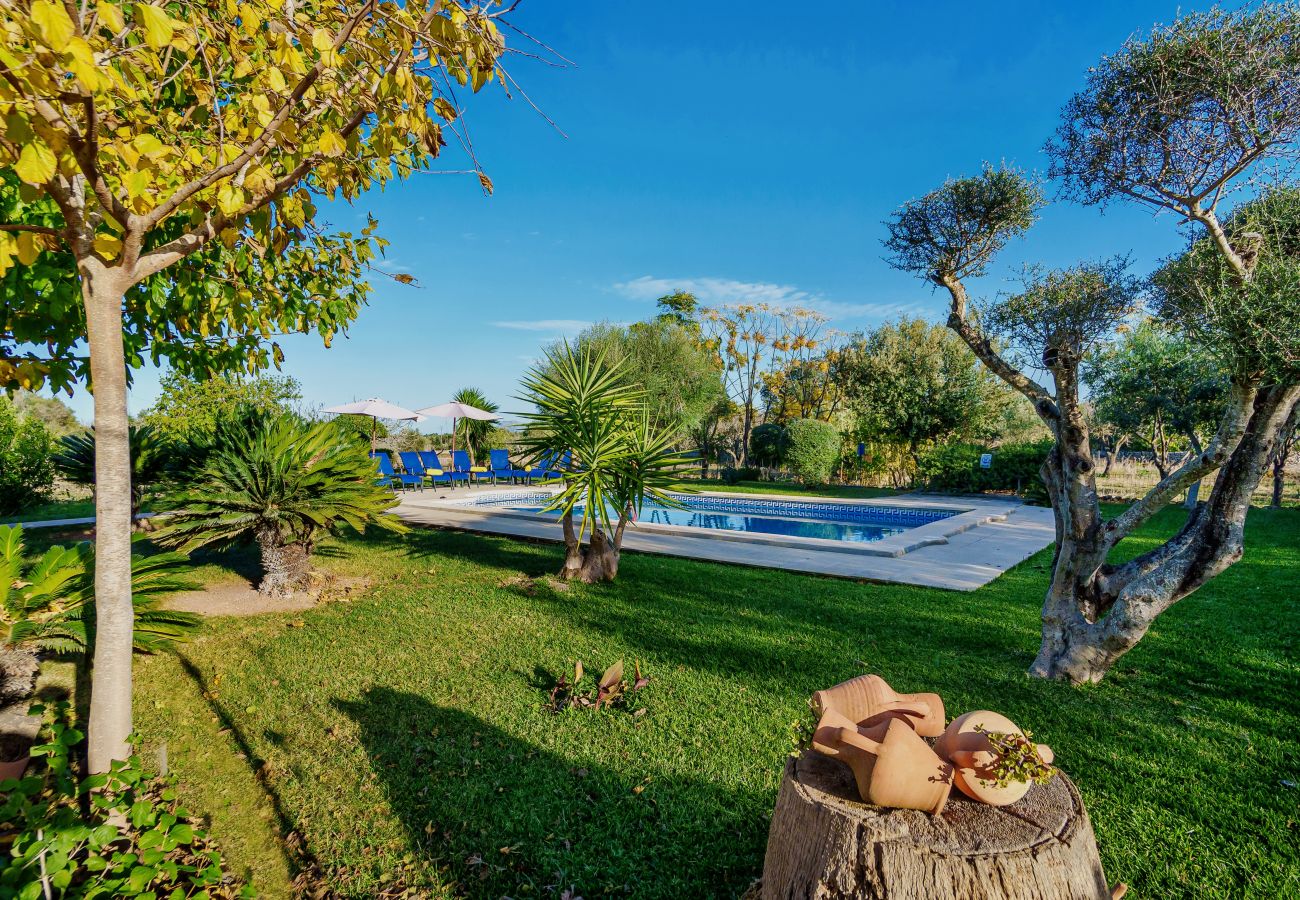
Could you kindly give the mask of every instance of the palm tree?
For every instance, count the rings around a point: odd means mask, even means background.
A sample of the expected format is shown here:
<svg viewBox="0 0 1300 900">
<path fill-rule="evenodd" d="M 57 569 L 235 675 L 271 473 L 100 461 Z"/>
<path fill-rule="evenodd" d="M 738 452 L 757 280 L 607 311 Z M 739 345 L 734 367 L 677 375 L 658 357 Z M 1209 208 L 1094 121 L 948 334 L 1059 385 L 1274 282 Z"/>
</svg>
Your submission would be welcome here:
<svg viewBox="0 0 1300 900">
<path fill-rule="evenodd" d="M 354 434 L 331 422 L 309 422 L 288 414 L 259 419 L 239 438 L 222 444 L 195 474 L 188 486 L 167 502 L 174 512 L 155 536 L 155 541 L 187 552 L 210 545 L 227 545 L 250 539 L 259 547 L 263 576 L 258 588 L 264 594 L 283 595 L 307 586 L 311 573 L 311 556 L 318 538 L 344 524 L 362 532 L 370 524 L 400 533 L 407 527 L 387 511 L 398 503 L 391 490 L 377 484 L 375 464 Z"/>
<path fill-rule="evenodd" d="M 626 526 L 638 515 L 647 496 L 667 506 L 681 506 L 667 491 L 691 461 L 672 448 L 677 423 L 664 428 L 651 421 L 645 392 L 630 385 L 620 365 L 607 363 L 603 353 L 572 349 L 567 343 L 547 353 L 547 359 L 524 376 L 524 399 L 538 411 L 521 415 L 527 424 L 521 444 L 533 461 L 569 457 L 561 490 L 545 508 L 561 512 L 567 555 L 559 577 L 588 583 L 615 579 Z M 575 527 L 575 513 L 581 517 Z"/>
<path fill-rule="evenodd" d="M 457 421 L 455 425 L 463 440 L 470 457 L 477 464 L 485 464 L 484 455 L 493 430 L 496 426 L 494 422 L 489 420 L 477 420 L 466 417 Z M 492 413 L 498 412 L 499 406 L 492 402 L 479 390 L 473 387 L 466 387 L 457 392 L 452 400 Z"/>
<path fill-rule="evenodd" d="M 139 511 L 146 486 L 159 484 L 167 478 L 173 457 L 169 446 L 151 425 L 133 426 L 129 430 L 131 457 L 131 502 L 133 518 Z M 56 469 L 68 481 L 85 485 L 93 485 L 95 481 L 95 436 L 92 428 L 73 434 L 67 435 L 60 439 L 61 449 L 51 457 Z"/>
<path fill-rule="evenodd" d="M 73 546 L 52 546 L 36 560 L 26 556 L 21 526 L 0 526 L 0 705 L 29 696 L 37 670 L 37 653 L 42 651 L 63 654 L 87 654 L 93 649 L 94 637 L 94 549 L 89 541 Z M 132 586 L 134 609 L 134 647 L 137 652 L 154 653 L 189 635 L 200 623 L 198 615 L 159 608 L 161 594 L 197 587 L 177 572 L 190 564 L 179 554 L 132 555 Z"/>
</svg>

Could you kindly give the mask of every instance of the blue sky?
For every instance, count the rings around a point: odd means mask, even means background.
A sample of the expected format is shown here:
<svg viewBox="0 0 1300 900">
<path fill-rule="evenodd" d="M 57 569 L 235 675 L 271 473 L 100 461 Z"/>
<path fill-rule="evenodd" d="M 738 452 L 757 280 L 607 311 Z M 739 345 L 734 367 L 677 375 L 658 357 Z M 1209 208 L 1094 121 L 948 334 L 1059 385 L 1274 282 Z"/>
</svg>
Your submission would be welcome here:
<svg viewBox="0 0 1300 900">
<path fill-rule="evenodd" d="M 881 258 L 882 221 L 897 205 L 989 160 L 1045 169 L 1040 147 L 1055 127 L 1059 110 L 1095 61 L 1135 31 L 1175 17 L 1174 2 L 1060 4 L 700 2 L 612 2 L 608 0 L 524 0 L 512 20 L 575 62 L 571 68 L 550 68 L 520 57 L 510 70 L 566 137 L 519 99 L 508 102 L 491 90 L 465 102 L 476 153 L 497 186 L 486 198 L 470 176 L 424 175 L 326 212 L 333 224 L 346 228 L 373 211 L 391 245 L 385 267 L 416 276 L 419 288 L 379 279 L 370 305 L 345 339 L 326 351 L 314 335 L 287 339 L 284 372 L 299 379 L 310 406 L 378 396 L 413 408 L 440 402 L 464 385 L 478 386 L 506 410 L 518 409 L 516 381 L 543 344 L 598 320 L 632 321 L 652 315 L 654 298 L 678 287 L 695 291 L 708 304 L 760 299 L 822 309 L 844 330 L 866 328 L 906 313 L 939 319 L 944 305 L 926 286 L 889 268 Z M 1131 206 L 1100 211 L 1054 203 L 1027 239 L 1012 246 L 982 289 L 1004 291 L 1022 262 L 1061 264 L 1129 252 L 1141 272 L 1182 243 L 1174 221 Z M 130 406 L 139 413 L 157 396 L 157 372 L 138 372 Z M 90 399 L 81 391 L 71 402 L 80 417 L 89 419 Z M 446 168 L 465 165 L 458 151 L 447 148 Z"/>
</svg>

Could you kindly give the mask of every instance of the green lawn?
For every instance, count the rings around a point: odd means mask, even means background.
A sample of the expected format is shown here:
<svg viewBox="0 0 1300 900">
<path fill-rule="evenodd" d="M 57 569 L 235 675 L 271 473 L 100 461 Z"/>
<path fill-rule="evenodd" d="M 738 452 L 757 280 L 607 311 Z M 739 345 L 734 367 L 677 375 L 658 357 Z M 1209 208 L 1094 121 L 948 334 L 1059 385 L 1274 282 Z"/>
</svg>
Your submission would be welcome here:
<svg viewBox="0 0 1300 900">
<path fill-rule="evenodd" d="M 150 755 L 164 742 L 189 804 L 211 814 L 215 838 L 269 896 L 287 896 L 290 873 L 315 864 L 341 897 L 554 897 L 571 885 L 583 896 L 687 897 L 739 895 L 758 874 L 790 729 L 811 691 L 865 671 L 881 672 L 899 691 L 940 691 L 951 715 L 981 706 L 1002 710 L 1051 746 L 1086 798 L 1109 878 L 1131 882 L 1136 898 L 1300 896 L 1300 735 L 1300 622 L 1294 585 L 1300 550 L 1300 511 L 1254 512 L 1244 561 L 1168 613 L 1102 685 L 1081 689 L 1024 677 L 1037 645 L 1037 613 L 1050 555 L 1045 552 L 972 595 L 868 584 L 630 554 L 615 585 L 563 590 L 519 577 L 544 575 L 560 565 L 555 546 L 432 530 L 330 544 L 322 549 L 324 567 L 374 580 L 366 596 L 299 615 L 216 621 L 180 658 L 156 657 L 139 664 L 138 719 Z M 577 658 L 593 670 L 620 658 L 639 659 L 652 678 L 642 717 L 620 712 L 550 714 L 541 708 L 551 676 Z M 1124 547 L 1130 553 L 1177 526 L 1173 511 Z M 293 834 L 287 850 L 276 849 L 275 833 Z"/>
<path fill-rule="evenodd" d="M 91 517 L 95 515 L 93 498 L 69 499 L 55 500 L 29 508 L 16 515 L 0 517 L 0 524 Z"/>
</svg>

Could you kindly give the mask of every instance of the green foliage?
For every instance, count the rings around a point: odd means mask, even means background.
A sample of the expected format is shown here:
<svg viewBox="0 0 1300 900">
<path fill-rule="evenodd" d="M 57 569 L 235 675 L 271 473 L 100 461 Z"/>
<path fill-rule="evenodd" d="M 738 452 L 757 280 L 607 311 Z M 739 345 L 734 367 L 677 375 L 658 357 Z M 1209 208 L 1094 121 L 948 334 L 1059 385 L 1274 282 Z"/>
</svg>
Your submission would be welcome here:
<svg viewBox="0 0 1300 900">
<path fill-rule="evenodd" d="M 557 679 L 543 707 L 549 711 L 557 713 L 572 709 L 624 708 L 632 711 L 634 715 L 644 714 L 646 709 L 635 704 L 635 694 L 648 686 L 650 679 L 642 674 L 639 661 L 635 662 L 633 679 L 624 678 L 624 662 L 620 660 L 605 670 L 592 688 L 583 688 L 585 670 L 580 660 L 575 663 L 571 682 L 563 673 Z"/>
<path fill-rule="evenodd" d="M 562 489 L 546 507 L 568 517 L 581 505 L 582 515 L 578 538 L 595 528 L 611 531 L 611 513 L 620 524 L 631 514 L 638 514 L 646 497 L 669 506 L 679 505 L 666 491 L 673 487 L 679 472 L 691 462 L 672 449 L 673 431 L 652 423 L 645 391 L 632 386 L 622 367 L 589 348 L 565 346 L 547 351 L 546 359 L 524 376 L 522 400 L 536 407 L 536 412 L 523 414 L 526 428 L 520 443 L 534 465 L 544 458 L 571 453 L 576 463 L 564 475 Z"/>
<path fill-rule="evenodd" d="M 54 471 L 50 458 L 53 443 L 50 431 L 40 419 L 27 415 L 20 416 L 7 396 L 0 392 L 0 515 L 12 515 L 46 501 L 53 486 Z"/>
<path fill-rule="evenodd" d="M 680 290 L 661 297 L 655 302 L 659 311 L 657 320 L 666 321 L 698 331 L 699 325 L 696 317 L 699 304 L 698 300 L 693 293 Z"/>
<path fill-rule="evenodd" d="M 1168 448 L 1170 437 L 1179 436 L 1198 447 L 1204 436 L 1213 430 L 1224 408 L 1228 382 L 1215 359 L 1187 339 L 1171 333 L 1153 321 L 1144 321 L 1089 359 L 1084 369 L 1097 422 L 1118 434 L 1140 436 L 1160 455 Z"/>
<path fill-rule="evenodd" d="M 761 470 L 756 467 L 733 467 L 729 466 L 723 468 L 720 473 L 720 478 L 725 484 L 732 485 L 747 481 L 757 481 L 761 475 Z"/>
<path fill-rule="evenodd" d="M 376 469 L 363 444 L 331 422 L 307 422 L 289 414 L 259 418 L 238 440 L 216 451 L 184 487 L 170 497 L 167 505 L 175 510 L 153 537 L 158 543 L 188 551 L 211 545 L 223 546 L 252 538 L 269 541 L 273 546 L 303 545 L 309 551 L 320 535 L 345 524 L 360 532 L 370 525 L 401 533 L 406 527 L 387 511 L 398 503 L 391 491 L 376 484 Z"/>
<path fill-rule="evenodd" d="M 779 466 L 784 462 L 790 441 L 788 433 L 784 426 L 776 423 L 766 423 L 755 427 L 751 433 L 749 457 L 750 461 L 761 466 Z"/>
<path fill-rule="evenodd" d="M 0 645 L 62 653 L 83 653 L 92 649 L 94 638 L 94 547 L 87 541 L 73 546 L 51 546 L 35 560 L 26 556 L 22 527 L 0 525 Z M 185 558 L 175 554 L 131 555 L 133 601 L 135 610 L 133 643 L 136 652 L 155 653 L 192 634 L 201 621 L 197 615 L 165 609 L 160 605 L 163 595 L 197 587 L 182 571 L 190 566 Z"/>
<path fill-rule="evenodd" d="M 470 457 L 476 465 L 485 465 L 491 436 L 496 426 L 494 420 L 481 420 L 465 417 L 457 420 L 455 427 L 465 449 L 469 451 Z M 491 401 L 477 388 L 468 387 L 460 389 L 451 400 L 492 413 L 498 412 L 499 406 Z"/>
<path fill-rule="evenodd" d="M 1042 188 L 1034 181 L 1011 168 L 995 168 L 986 165 L 979 176 L 948 180 L 943 186 L 901 207 L 885 224 L 890 236 L 883 243 L 889 253 L 888 262 L 896 268 L 932 280 L 946 276 L 977 277 L 984 274 L 990 261 L 1012 239 L 1025 233 L 1033 223 L 1043 202 Z"/>
<path fill-rule="evenodd" d="M 916 319 L 904 319 L 881 326 L 854 343 L 843 370 L 849 402 L 854 418 L 854 438 L 879 447 L 896 446 L 901 452 L 895 462 L 909 467 L 917 454 L 936 443 L 996 439 L 1018 395 L 989 372 L 957 335 L 945 327 Z"/>
<path fill-rule="evenodd" d="M 1065 195 L 1091 205 L 1133 199 L 1180 213 L 1193 203 L 1202 213 L 1217 202 L 1222 186 L 1260 161 L 1289 156 L 1300 133 L 1300 97 L 1294 88 L 1300 76 L 1300 55 L 1296 51 L 1296 36 L 1300 28 L 1300 8 L 1291 3 L 1265 2 L 1235 9 L 1221 8 L 1183 12 L 1174 21 L 1129 38 L 1120 50 L 1089 69 L 1085 87 L 1066 104 L 1058 132 L 1045 149 L 1051 161 L 1049 173 L 1062 181 Z"/>
<path fill-rule="evenodd" d="M 1239 377 L 1288 382 L 1300 381 L 1300 307 L 1295 298 L 1300 295 L 1300 185 L 1292 184 L 1274 187 L 1237 208 L 1223 225 L 1231 243 L 1242 250 L 1253 266 L 1250 279 L 1242 283 L 1208 235 L 1192 241 L 1184 252 L 1167 263 L 1154 277 L 1158 310 L 1171 326 L 1182 330 L 1197 347 L 1213 355 L 1227 371 Z"/>
<path fill-rule="evenodd" d="M 45 424 L 55 439 L 83 430 L 84 426 L 80 423 L 71 409 L 61 399 L 54 397 L 46 397 L 30 391 L 18 390 L 13 397 L 14 406 L 20 415 L 26 414 L 35 417 Z"/>
<path fill-rule="evenodd" d="M 1022 732 L 1006 732 L 988 731 L 977 724 L 975 731 L 984 735 L 996 756 L 995 760 L 988 767 L 991 779 L 981 779 L 982 784 L 1004 788 L 1013 783 L 1047 784 L 1055 775 L 1057 770 L 1043 760 L 1034 741 L 1032 732 L 1026 730 Z"/>
<path fill-rule="evenodd" d="M 146 424 L 129 428 L 132 498 L 133 513 L 138 512 L 146 488 L 159 485 L 167 479 L 178 463 L 174 445 L 165 440 L 155 427 Z M 78 484 L 93 485 L 96 479 L 95 464 L 95 437 L 93 428 L 66 436 L 59 441 L 59 449 L 51 458 L 56 469 L 63 478 Z"/>
<path fill-rule="evenodd" d="M 809 419 L 794 419 L 786 425 L 789 441 L 789 447 L 786 455 L 789 467 L 796 477 L 808 484 L 824 484 L 828 482 L 840 455 L 841 439 L 839 432 L 831 424 Z"/>
<path fill-rule="evenodd" d="M 629 384 L 644 391 L 652 420 L 661 426 L 674 429 L 677 440 L 683 441 L 724 397 L 722 382 L 714 357 L 701 344 L 698 327 L 684 324 L 669 316 L 662 316 L 654 320 L 625 326 L 600 323 L 585 329 L 575 341 L 576 349 L 603 356 L 609 364 L 619 367 Z M 562 346 L 551 348 L 562 353 Z"/>
<path fill-rule="evenodd" d="M 917 477 L 929 490 L 955 493 L 1004 492 L 1024 492 L 1038 498 L 1042 489 L 1040 470 L 1053 446 L 1052 440 L 1031 443 L 1002 445 L 996 448 L 973 444 L 961 443 L 937 446 L 923 453 L 918 460 Z M 992 454 L 992 465 L 987 469 L 980 467 L 980 457 L 987 453 Z"/>
<path fill-rule="evenodd" d="M 75 764 L 84 736 L 68 724 L 70 717 L 67 702 L 60 702 L 50 711 L 39 705 L 32 707 L 33 714 L 46 716 L 40 743 L 32 749 L 34 774 L 0 784 L 0 843 L 6 848 L 0 856 L 0 899 L 27 900 L 55 896 L 68 900 L 99 898 L 205 898 L 219 900 L 254 897 L 253 891 L 225 873 L 223 860 L 197 821 L 177 802 L 174 783 L 145 775 L 138 755 L 115 763 L 108 773 L 80 779 Z"/>
<path fill-rule="evenodd" d="M 160 439 L 177 445 L 211 443 L 223 427 L 238 423 L 252 415 L 270 415 L 280 411 L 287 403 L 301 399 L 301 384 L 293 377 L 272 375 L 242 376 L 235 374 L 216 374 L 206 377 L 188 376 L 173 369 L 162 376 L 158 400 L 139 417 L 142 423 L 152 427 Z"/>
</svg>

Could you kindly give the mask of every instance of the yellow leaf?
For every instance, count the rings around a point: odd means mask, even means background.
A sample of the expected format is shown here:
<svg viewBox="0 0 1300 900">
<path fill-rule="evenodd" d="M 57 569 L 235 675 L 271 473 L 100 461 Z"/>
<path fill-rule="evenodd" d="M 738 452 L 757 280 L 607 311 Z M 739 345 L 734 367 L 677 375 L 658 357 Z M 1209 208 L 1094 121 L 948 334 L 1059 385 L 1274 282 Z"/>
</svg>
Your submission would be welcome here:
<svg viewBox="0 0 1300 900">
<path fill-rule="evenodd" d="M 68 43 L 66 50 L 69 56 L 68 67 L 86 89 L 93 92 L 100 86 L 101 79 L 93 52 L 88 43 L 80 37 L 74 37 Z"/>
<path fill-rule="evenodd" d="M 146 44 L 153 49 L 160 50 L 164 48 L 171 42 L 174 32 L 174 23 L 163 9 L 147 4 L 137 4 L 135 8 L 137 23 L 144 28 Z"/>
<path fill-rule="evenodd" d="M 39 185 L 47 183 L 55 173 L 57 165 L 56 154 L 43 142 L 35 138 L 31 142 L 24 145 L 14 169 L 15 173 L 24 181 L 30 184 Z"/>
<path fill-rule="evenodd" d="M 312 45 L 315 50 L 322 53 L 332 50 L 334 42 L 332 37 L 326 29 L 318 28 L 313 31 L 312 38 Z"/>
<path fill-rule="evenodd" d="M 287 85 L 284 77 L 278 68 L 272 68 L 267 71 L 268 82 L 273 91 L 278 93 L 284 91 Z"/>
<path fill-rule="evenodd" d="M 49 0 L 35 0 L 31 6 L 30 15 L 33 22 L 37 27 L 41 40 L 51 49 L 62 53 L 75 31 L 72 21 L 63 5 Z"/>
<path fill-rule="evenodd" d="M 27 232 L 19 232 L 15 238 L 18 259 L 24 265 L 31 265 L 36 259 L 42 248 L 38 245 L 34 234 Z"/>
<path fill-rule="evenodd" d="M 151 182 L 150 172 L 143 170 L 135 170 L 126 173 L 123 179 L 123 183 L 127 190 L 128 196 L 132 199 L 144 196 L 148 192 Z"/>
<path fill-rule="evenodd" d="M 328 130 L 322 134 L 318 141 L 318 145 L 320 152 L 327 156 L 334 157 L 342 155 L 346 149 L 346 142 L 336 131 Z"/>
<path fill-rule="evenodd" d="M 126 26 L 121 12 L 115 4 L 104 0 L 99 0 L 96 6 L 99 20 L 109 31 L 115 35 L 121 32 Z"/>
<path fill-rule="evenodd" d="M 122 245 L 121 241 L 117 236 L 109 234 L 97 234 L 94 239 L 94 249 L 99 255 L 108 260 L 115 259 L 120 253 Z"/>
<path fill-rule="evenodd" d="M 10 233 L 6 232 L 0 232 L 0 275 L 3 275 L 11 267 L 16 248 L 15 243 Z M 0 358 L 0 365 L 4 365 L 4 360 Z M 0 369 L 0 375 L 3 375 L 3 369 Z"/>
<path fill-rule="evenodd" d="M 143 156 L 150 157 L 161 153 L 164 149 L 162 142 L 157 138 L 151 134 L 138 134 L 132 142 L 135 149 Z"/>
<path fill-rule="evenodd" d="M 457 113 L 454 107 L 444 98 L 438 97 L 433 102 L 434 108 L 436 113 L 448 122 L 454 121 L 457 117 Z"/>
</svg>

